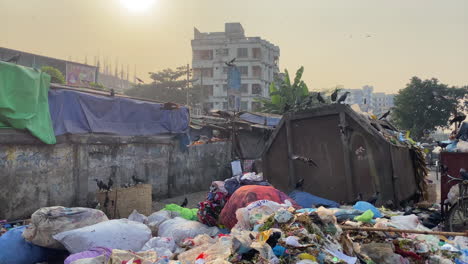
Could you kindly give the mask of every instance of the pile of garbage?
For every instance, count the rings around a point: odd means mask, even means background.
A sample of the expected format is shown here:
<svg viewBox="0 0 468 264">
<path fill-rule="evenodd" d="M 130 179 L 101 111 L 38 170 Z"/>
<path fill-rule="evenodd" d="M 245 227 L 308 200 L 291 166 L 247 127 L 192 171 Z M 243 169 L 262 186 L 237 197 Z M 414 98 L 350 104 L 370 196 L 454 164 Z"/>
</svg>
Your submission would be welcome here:
<svg viewBox="0 0 468 264">
<path fill-rule="evenodd" d="M 29 225 L 11 228 L 0 237 L 0 263 L 33 264 L 40 262 L 74 264 L 117 264 L 208 263 L 212 264 L 235 263 L 299 263 L 303 264 L 324 263 L 364 263 L 368 264 L 413 263 L 468 263 L 468 234 L 438 232 L 440 219 L 437 208 L 427 205 L 408 209 L 404 211 L 393 211 L 383 207 L 379 208 L 365 201 L 358 201 L 352 206 L 341 206 L 335 202 L 297 190 L 288 196 L 266 183 L 256 173 L 243 177 L 235 177 L 222 182 L 214 182 L 206 200 L 201 203 L 201 210 L 185 208 L 174 204 L 168 204 L 164 209 L 147 216 L 134 211 L 127 219 L 109 219 L 101 210 L 87 208 L 48 207 L 37 210 L 31 217 Z M 206 217 L 208 211 L 202 205 L 216 205 L 210 218 Z M 61 262 L 53 262 L 61 258 Z"/>
</svg>

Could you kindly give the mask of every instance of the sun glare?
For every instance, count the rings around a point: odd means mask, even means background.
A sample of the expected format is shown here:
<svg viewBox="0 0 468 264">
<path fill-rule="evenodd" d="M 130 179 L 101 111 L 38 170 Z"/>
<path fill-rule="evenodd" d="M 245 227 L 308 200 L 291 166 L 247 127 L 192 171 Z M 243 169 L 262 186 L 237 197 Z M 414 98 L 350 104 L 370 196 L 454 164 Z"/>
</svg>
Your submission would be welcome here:
<svg viewBox="0 0 468 264">
<path fill-rule="evenodd" d="M 146 11 L 153 6 L 156 0 L 120 0 L 121 4 L 128 10 L 132 12 L 142 12 Z"/>
</svg>

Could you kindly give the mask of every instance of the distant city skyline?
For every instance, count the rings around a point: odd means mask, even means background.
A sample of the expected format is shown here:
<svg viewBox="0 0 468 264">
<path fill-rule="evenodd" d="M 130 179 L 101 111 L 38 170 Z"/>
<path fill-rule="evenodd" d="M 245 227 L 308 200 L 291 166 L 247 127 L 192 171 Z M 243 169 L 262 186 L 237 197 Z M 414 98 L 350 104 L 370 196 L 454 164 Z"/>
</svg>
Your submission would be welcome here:
<svg viewBox="0 0 468 264">
<path fill-rule="evenodd" d="M 259 36 L 279 46 L 281 50 L 280 70 L 287 68 L 292 75 L 301 65 L 305 67 L 304 79 L 311 90 L 319 90 L 341 85 L 347 88 L 359 88 L 365 85 L 372 85 L 376 92 L 395 93 L 406 86 L 412 76 L 423 78 L 436 78 L 444 83 L 457 86 L 468 85 L 468 33 L 468 1 L 460 0 L 447 1 L 427 0 L 406 1 L 402 0 L 389 1 L 357 0 L 353 1 L 337 0 L 318 1 L 312 0 L 283 1 L 279 0 L 236 1 L 202 0 L 189 1 L 177 0 L 155 0 L 154 5 L 139 13 L 123 7 L 120 0 L 92 0 L 70 1 L 48 0 L 0 0 L 0 10 L 4 11 L 0 17 L 0 46 L 62 59 L 72 59 L 78 62 L 84 62 L 86 57 L 89 64 L 94 64 L 94 56 L 107 57 L 114 66 L 116 60 L 126 68 L 130 65 L 130 76 L 136 64 L 138 77 L 149 80 L 148 72 L 185 65 L 192 61 L 190 41 L 195 27 L 204 32 L 222 31 L 225 22 L 241 22 L 248 36 Z"/>
</svg>

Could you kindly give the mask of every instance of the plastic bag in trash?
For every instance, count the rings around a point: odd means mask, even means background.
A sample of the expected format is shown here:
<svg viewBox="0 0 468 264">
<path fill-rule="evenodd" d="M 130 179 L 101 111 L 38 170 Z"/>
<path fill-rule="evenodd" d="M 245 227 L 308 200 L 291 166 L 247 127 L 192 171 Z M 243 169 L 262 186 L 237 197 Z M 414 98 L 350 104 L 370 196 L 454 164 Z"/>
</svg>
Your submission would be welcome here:
<svg viewBox="0 0 468 264">
<path fill-rule="evenodd" d="M 156 262 L 158 260 L 156 252 L 152 251 L 134 252 L 131 251 L 114 249 L 113 251 L 112 249 L 111 262 L 113 264 L 117 264 L 126 263 L 130 264 L 133 263 L 148 264 L 152 264 Z"/>
<path fill-rule="evenodd" d="M 96 224 L 108 220 L 107 216 L 101 211 L 96 209 L 75 207 L 76 208 L 67 208 L 59 206 L 53 207 L 45 207 L 38 210 L 32 214 L 30 226 L 24 231 L 23 236 L 25 239 L 39 246 L 58 249 L 63 249 L 62 245 L 53 238 L 53 235 L 66 231 L 88 226 Z"/>
<path fill-rule="evenodd" d="M 262 200 L 251 203 L 247 207 L 238 209 L 235 213 L 237 219 L 237 223 L 233 228 L 244 230 L 250 230 L 252 226 L 253 226 L 262 222 L 271 215 L 278 211 L 281 208 L 285 209 L 289 208 L 292 204 L 280 204 L 272 201 L 266 200 Z"/>
<path fill-rule="evenodd" d="M 104 256 L 104 258 L 102 258 L 106 261 L 109 260 L 112 252 L 112 249 L 100 247 L 96 247 L 89 250 L 74 254 L 71 255 L 65 259 L 64 264 L 71 264 L 76 262 L 77 260 L 84 259 L 94 258 L 100 256 Z"/>
<path fill-rule="evenodd" d="M 157 236 L 159 225 L 163 222 L 167 220 L 171 219 L 175 217 L 174 215 L 177 214 L 178 216 L 178 213 L 164 210 L 160 210 L 160 211 L 154 213 L 147 217 L 147 224 L 150 229 L 151 229 L 153 236 Z"/>
<path fill-rule="evenodd" d="M 196 208 L 191 209 L 182 207 L 176 204 L 169 204 L 165 206 L 164 210 L 170 211 L 172 212 L 176 212 L 180 214 L 180 217 L 184 218 L 188 220 L 197 220 L 197 215 L 198 209 Z"/>
<path fill-rule="evenodd" d="M 94 225 L 60 233 L 54 236 L 55 239 L 64 245 L 67 250 L 71 253 L 76 253 L 85 251 L 95 247 L 105 247 L 115 249 L 129 250 L 136 251 L 140 250 L 151 237 L 151 231 L 146 225 L 126 219 L 120 219 L 116 220 L 112 220 L 100 223 Z"/>
<path fill-rule="evenodd" d="M 79 259 L 72 262 L 69 264 L 108 264 L 108 259 L 103 255 L 100 256 L 88 258 Z"/>
<path fill-rule="evenodd" d="M 173 238 L 176 244 L 180 245 L 184 239 L 189 238 L 193 238 L 201 234 L 207 234 L 213 236 L 219 234 L 219 229 L 216 227 L 209 227 L 199 222 L 195 221 L 187 220 L 181 217 L 177 217 L 163 222 L 159 227 L 158 235 L 161 237 L 169 237 Z"/>
<path fill-rule="evenodd" d="M 337 221 L 341 222 L 343 221 L 355 219 L 353 218 L 360 215 L 364 212 L 354 209 L 339 209 L 334 211 L 336 212 L 334 213 L 337 220 Z"/>
<path fill-rule="evenodd" d="M 355 217 L 354 220 L 362 222 L 371 222 L 373 218 L 374 214 L 373 214 L 372 210 L 368 210 L 366 211 L 362 214 L 360 215 Z"/>
<path fill-rule="evenodd" d="M 431 230 L 425 227 L 425 226 L 421 224 L 417 216 L 413 214 L 412 215 L 396 216 L 391 217 L 390 222 L 387 223 L 387 226 L 396 228 L 401 229 L 407 229 L 420 230 L 429 231 Z"/>
<path fill-rule="evenodd" d="M 339 204 L 337 202 L 323 198 L 313 195 L 309 193 L 296 190 L 293 190 L 289 195 L 290 197 L 296 201 L 298 205 L 302 207 L 307 208 L 323 206 L 329 208 L 339 208 Z"/>
<path fill-rule="evenodd" d="M 32 264 L 48 260 L 47 259 L 48 249 L 41 247 L 35 245 L 29 242 L 25 241 L 22 235 L 24 230 L 26 229 L 26 226 L 22 226 L 11 229 L 1 236 L 0 237 L 0 264 Z"/>
<path fill-rule="evenodd" d="M 182 253 L 178 256 L 178 260 L 183 263 L 197 263 L 196 260 L 202 260 L 201 263 L 226 263 L 224 262 L 232 253 L 232 237 L 228 236 L 222 236 L 224 237 L 219 237 L 215 243 L 206 243 Z"/>
<path fill-rule="evenodd" d="M 361 248 L 361 252 L 363 253 L 372 259 L 375 263 L 384 264 L 389 264 L 402 263 L 402 261 L 404 261 L 401 256 L 394 253 L 394 248 L 392 243 L 377 243 L 373 242 L 371 243 L 362 245 Z"/>
<path fill-rule="evenodd" d="M 145 244 L 141 250 L 144 251 L 150 250 L 151 248 L 155 248 L 159 247 L 166 248 L 173 252 L 176 248 L 176 245 L 174 239 L 170 237 L 153 237 L 147 242 Z"/>
<path fill-rule="evenodd" d="M 382 215 L 378 209 L 376 207 L 369 203 L 364 201 L 358 201 L 353 207 L 354 209 L 359 210 L 363 212 L 368 211 L 366 210 L 371 210 L 375 218 L 381 218 L 382 216 Z"/>
<path fill-rule="evenodd" d="M 133 210 L 133 212 L 129 215 L 128 219 L 132 221 L 138 222 L 146 224 L 147 222 L 147 217 L 145 215 L 138 213 L 138 211 L 137 210 Z"/>
</svg>

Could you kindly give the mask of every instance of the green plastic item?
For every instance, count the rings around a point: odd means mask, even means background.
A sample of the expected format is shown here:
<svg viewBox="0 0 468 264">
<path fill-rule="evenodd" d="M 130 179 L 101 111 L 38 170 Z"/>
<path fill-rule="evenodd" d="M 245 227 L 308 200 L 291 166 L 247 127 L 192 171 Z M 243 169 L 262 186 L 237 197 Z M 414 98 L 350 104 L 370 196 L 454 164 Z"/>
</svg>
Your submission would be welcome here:
<svg viewBox="0 0 468 264">
<path fill-rule="evenodd" d="M 372 218 L 373 220 L 374 214 L 371 210 L 368 210 L 366 211 L 362 214 L 360 215 L 355 217 L 354 220 L 362 222 L 371 222 Z"/>
<path fill-rule="evenodd" d="M 185 208 L 180 206 L 176 204 L 167 204 L 164 209 L 165 210 L 169 211 L 178 212 L 182 218 L 189 220 L 195 220 L 199 219 L 197 217 L 198 209 L 194 208 L 194 209 Z"/>
<path fill-rule="evenodd" d="M 55 144 L 56 140 L 50 115 L 48 100 L 48 92 L 50 85 L 50 76 L 40 71 L 35 69 L 14 64 L 0 61 L 0 128 L 13 128 L 21 130 L 28 130 L 31 134 L 47 144 Z"/>
</svg>

